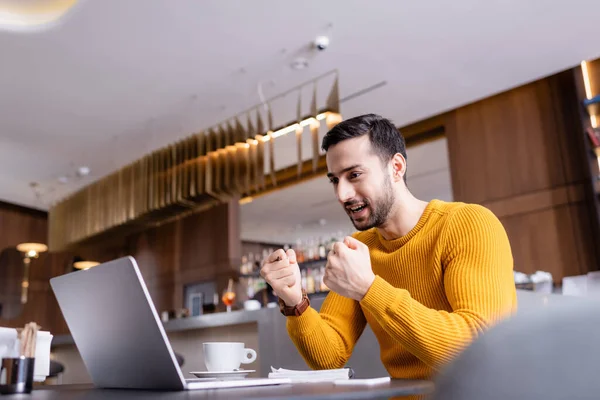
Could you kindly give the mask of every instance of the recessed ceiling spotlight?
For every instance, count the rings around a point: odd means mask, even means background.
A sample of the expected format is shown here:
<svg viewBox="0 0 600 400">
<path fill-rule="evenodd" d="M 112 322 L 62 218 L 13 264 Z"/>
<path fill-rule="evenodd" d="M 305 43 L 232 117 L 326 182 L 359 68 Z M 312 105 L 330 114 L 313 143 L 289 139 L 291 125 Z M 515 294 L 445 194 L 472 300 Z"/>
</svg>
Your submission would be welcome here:
<svg viewBox="0 0 600 400">
<path fill-rule="evenodd" d="M 307 59 L 302 57 L 299 57 L 292 61 L 292 63 L 290 65 L 291 68 L 295 70 L 301 70 L 307 68 L 309 65 L 309 63 Z"/>
<path fill-rule="evenodd" d="M 319 51 L 323 51 L 327 49 L 328 48 L 330 43 L 330 39 L 326 36 L 319 36 L 314 40 L 313 44 L 315 48 Z"/>
<path fill-rule="evenodd" d="M 77 175 L 81 177 L 86 176 L 90 174 L 90 168 L 86 166 L 82 166 L 77 169 Z"/>
<path fill-rule="evenodd" d="M 68 183 L 69 179 L 67 176 L 61 176 L 58 178 L 58 182 L 62 184 L 64 184 Z"/>
</svg>

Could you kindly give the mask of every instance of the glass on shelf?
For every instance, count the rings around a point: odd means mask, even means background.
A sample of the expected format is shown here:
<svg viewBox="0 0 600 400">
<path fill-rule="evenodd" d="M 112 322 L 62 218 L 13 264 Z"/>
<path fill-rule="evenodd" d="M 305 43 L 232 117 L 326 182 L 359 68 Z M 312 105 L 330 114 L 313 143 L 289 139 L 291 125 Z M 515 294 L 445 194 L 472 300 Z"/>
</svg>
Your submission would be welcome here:
<svg viewBox="0 0 600 400">
<path fill-rule="evenodd" d="M 246 256 L 242 256 L 242 262 L 240 266 L 240 273 L 243 274 L 247 274 L 251 272 L 249 268 L 248 267 L 248 259 Z"/>
<path fill-rule="evenodd" d="M 233 285 L 233 280 L 229 278 L 228 286 L 224 291 L 221 299 L 224 304 L 226 305 L 227 311 L 227 312 L 231 312 L 231 306 L 235 303 L 236 295 Z"/>
</svg>

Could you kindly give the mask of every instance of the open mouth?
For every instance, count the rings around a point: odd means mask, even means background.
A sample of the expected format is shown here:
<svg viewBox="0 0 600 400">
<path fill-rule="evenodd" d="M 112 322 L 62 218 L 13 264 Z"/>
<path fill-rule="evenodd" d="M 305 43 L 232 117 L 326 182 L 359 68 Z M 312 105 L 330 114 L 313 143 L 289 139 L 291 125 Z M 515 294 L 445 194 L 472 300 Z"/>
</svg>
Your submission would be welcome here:
<svg viewBox="0 0 600 400">
<path fill-rule="evenodd" d="M 349 206 L 346 207 L 346 210 L 349 215 L 353 218 L 359 218 L 363 216 L 366 212 L 368 204 L 364 203 L 360 204 L 356 204 Z"/>
<path fill-rule="evenodd" d="M 360 205 L 358 206 L 352 207 L 348 207 L 347 210 L 352 213 L 358 213 L 363 210 L 366 206 L 367 205 Z"/>
</svg>

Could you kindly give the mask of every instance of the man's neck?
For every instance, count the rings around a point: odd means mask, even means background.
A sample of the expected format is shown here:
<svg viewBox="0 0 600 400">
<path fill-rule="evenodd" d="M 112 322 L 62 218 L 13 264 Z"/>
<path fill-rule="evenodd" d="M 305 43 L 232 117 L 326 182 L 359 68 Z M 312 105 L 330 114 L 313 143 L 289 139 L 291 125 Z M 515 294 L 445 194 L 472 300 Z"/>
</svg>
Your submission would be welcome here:
<svg viewBox="0 0 600 400">
<path fill-rule="evenodd" d="M 417 224 L 428 204 L 427 202 L 420 200 L 411 195 L 409 191 L 396 199 L 396 204 L 385 225 L 377 228 L 384 239 L 389 240 L 393 240 L 401 237 L 409 233 Z"/>
</svg>

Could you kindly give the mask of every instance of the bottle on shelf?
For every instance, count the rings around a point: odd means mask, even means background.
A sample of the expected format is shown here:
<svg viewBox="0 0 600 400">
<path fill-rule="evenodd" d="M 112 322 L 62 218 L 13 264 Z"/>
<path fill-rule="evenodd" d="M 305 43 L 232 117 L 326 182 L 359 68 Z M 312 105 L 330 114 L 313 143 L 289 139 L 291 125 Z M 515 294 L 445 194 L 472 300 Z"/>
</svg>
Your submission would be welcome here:
<svg viewBox="0 0 600 400">
<path fill-rule="evenodd" d="M 306 289 L 307 293 L 314 293 L 315 291 L 315 279 L 313 273 L 313 272 L 310 268 L 305 271 L 302 272 L 306 272 Z"/>
<path fill-rule="evenodd" d="M 323 279 L 325 272 L 325 266 L 322 266 L 320 270 L 320 274 L 321 278 L 320 281 L 320 290 L 321 292 L 325 292 L 329 291 L 329 289 L 324 282 Z"/>
<path fill-rule="evenodd" d="M 324 238 L 321 238 L 320 242 L 319 243 L 318 254 L 320 259 L 324 259 L 327 257 L 326 250 L 326 243 Z"/>
<path fill-rule="evenodd" d="M 298 240 L 297 242 L 296 249 L 295 249 L 297 261 L 298 263 L 302 263 L 305 262 L 305 257 L 303 245 L 301 240 Z"/>
<path fill-rule="evenodd" d="M 321 292 L 321 287 L 323 275 L 322 274 L 322 267 L 321 267 L 314 269 L 315 279 L 315 291 L 317 292 Z"/>
<path fill-rule="evenodd" d="M 254 295 L 255 294 L 254 287 L 254 278 L 250 277 L 251 278 L 248 278 L 246 285 L 246 294 L 248 299 L 251 299 Z"/>
<path fill-rule="evenodd" d="M 254 253 L 250 253 L 248 259 L 248 264 L 247 271 L 248 269 L 248 274 L 253 274 L 255 271 L 255 255 Z"/>
<path fill-rule="evenodd" d="M 304 268 L 301 272 L 301 285 L 302 289 L 306 290 L 307 288 L 307 280 L 306 271 Z"/>
<path fill-rule="evenodd" d="M 312 239 L 309 239 L 306 244 L 306 253 L 305 257 L 306 261 L 310 261 L 314 259 L 314 247 Z"/>
<path fill-rule="evenodd" d="M 248 274 L 248 259 L 245 255 L 243 256 L 242 257 L 241 264 L 239 269 L 241 274 Z"/>
</svg>

